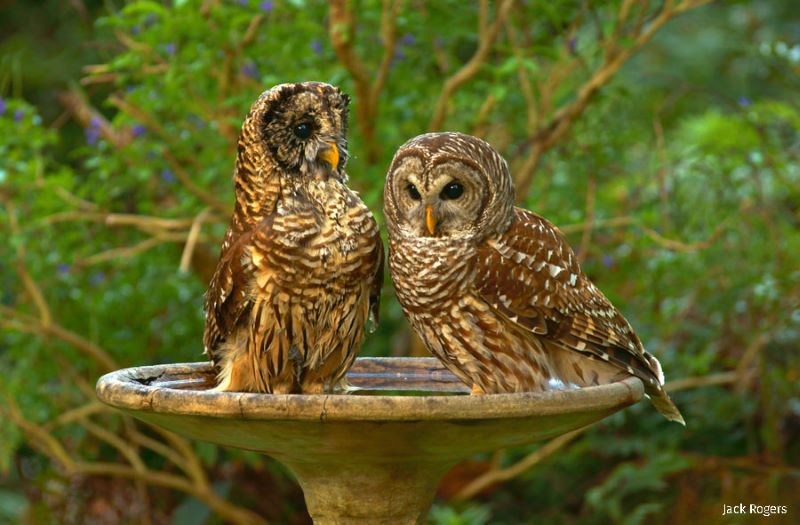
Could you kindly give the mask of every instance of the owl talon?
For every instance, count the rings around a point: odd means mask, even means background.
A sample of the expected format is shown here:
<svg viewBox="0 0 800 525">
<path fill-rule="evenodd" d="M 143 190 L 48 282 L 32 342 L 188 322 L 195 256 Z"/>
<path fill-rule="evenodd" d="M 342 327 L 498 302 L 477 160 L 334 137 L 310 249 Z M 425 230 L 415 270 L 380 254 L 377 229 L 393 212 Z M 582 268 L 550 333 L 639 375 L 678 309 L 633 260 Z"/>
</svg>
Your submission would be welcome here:
<svg viewBox="0 0 800 525">
<path fill-rule="evenodd" d="M 479 386 L 480 385 L 474 383 L 471 388 L 470 395 L 485 395 L 486 393 L 483 388 Z"/>
</svg>

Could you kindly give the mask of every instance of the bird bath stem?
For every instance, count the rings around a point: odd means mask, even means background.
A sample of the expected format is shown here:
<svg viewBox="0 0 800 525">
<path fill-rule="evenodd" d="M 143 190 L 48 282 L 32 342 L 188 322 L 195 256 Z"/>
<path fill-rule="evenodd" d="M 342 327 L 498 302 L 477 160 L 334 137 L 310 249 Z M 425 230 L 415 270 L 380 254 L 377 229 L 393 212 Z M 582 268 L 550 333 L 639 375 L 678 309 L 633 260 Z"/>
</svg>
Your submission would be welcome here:
<svg viewBox="0 0 800 525">
<path fill-rule="evenodd" d="M 351 395 L 275 395 L 211 391 L 214 371 L 209 363 L 159 365 L 124 369 L 103 376 L 96 385 L 99 400 L 140 419 L 194 439 L 255 451 L 275 458 L 296 475 L 315 524 L 422 524 L 440 479 L 458 461 L 473 454 L 546 440 L 592 423 L 642 399 L 643 384 L 636 378 L 596 387 L 538 393 L 503 394 L 479 396 L 458 395 L 468 390 L 433 358 L 359 358 L 348 375 L 349 384 L 361 390 Z"/>
</svg>

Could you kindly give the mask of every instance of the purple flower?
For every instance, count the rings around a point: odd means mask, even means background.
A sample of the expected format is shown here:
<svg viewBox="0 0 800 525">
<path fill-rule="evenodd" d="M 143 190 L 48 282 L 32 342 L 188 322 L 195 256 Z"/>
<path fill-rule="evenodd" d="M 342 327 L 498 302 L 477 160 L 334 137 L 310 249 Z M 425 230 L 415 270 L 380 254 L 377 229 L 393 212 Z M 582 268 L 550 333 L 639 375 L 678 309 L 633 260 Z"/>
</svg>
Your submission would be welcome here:
<svg viewBox="0 0 800 525">
<path fill-rule="evenodd" d="M 137 125 L 132 126 L 131 130 L 134 138 L 137 138 L 141 136 L 146 133 L 147 129 L 144 125 L 140 124 L 135 124 Z"/>
<path fill-rule="evenodd" d="M 202 118 L 195 114 L 188 114 L 187 119 L 195 128 L 199 129 L 203 129 L 206 125 Z"/>
<path fill-rule="evenodd" d="M 258 80 L 260 77 L 257 65 L 251 61 L 247 61 L 241 68 L 241 74 L 246 77 Z"/>
<path fill-rule="evenodd" d="M 94 146 L 98 141 L 100 137 L 100 131 L 96 129 L 92 128 L 86 128 L 84 131 L 87 144 Z"/>
<path fill-rule="evenodd" d="M 164 47 L 165 52 L 170 55 L 174 55 L 176 51 L 176 45 L 173 43 L 167 43 Z"/>
<path fill-rule="evenodd" d="M 322 44 L 319 39 L 313 39 L 310 45 L 312 49 L 317 55 L 321 55 L 323 51 Z"/>
<path fill-rule="evenodd" d="M 1 96 L 0 98 L 0 115 L 3 115 L 5 112 L 7 108 L 7 104 L 3 98 Z"/>
<path fill-rule="evenodd" d="M 57 271 L 61 276 L 65 276 L 69 274 L 71 266 L 66 263 L 62 263 L 57 266 Z"/>
<path fill-rule="evenodd" d="M 92 117 L 87 128 L 84 131 L 87 143 L 90 145 L 95 145 L 98 141 L 101 136 L 101 125 L 102 123 L 100 117 Z"/>
<path fill-rule="evenodd" d="M 25 115 L 25 114 L 24 110 L 20 108 L 21 109 L 17 109 L 14 113 L 14 121 L 18 123 L 18 122 L 22 121 Z"/>
<path fill-rule="evenodd" d="M 164 182 L 169 183 L 169 184 L 174 183 L 175 179 L 175 175 L 174 174 L 170 169 L 166 168 L 164 169 L 163 169 L 161 173 L 161 177 Z"/>
<path fill-rule="evenodd" d="M 268 0 L 267 0 L 260 2 L 259 7 L 260 10 L 264 12 L 268 12 L 272 10 L 274 6 L 272 1 Z"/>
<path fill-rule="evenodd" d="M 399 47 L 395 49 L 395 50 L 393 58 L 393 62 L 396 61 L 402 61 L 406 59 L 406 55 L 402 48 Z"/>
<path fill-rule="evenodd" d="M 136 35 L 138 35 L 141 31 L 141 30 L 140 26 L 136 25 L 131 28 L 131 34 Z"/>
<path fill-rule="evenodd" d="M 573 37 L 569 39 L 567 43 L 567 47 L 569 51 L 572 55 L 576 53 L 577 45 L 577 37 Z"/>
<path fill-rule="evenodd" d="M 746 107 L 750 106 L 751 102 L 749 98 L 743 95 L 739 97 L 737 101 L 740 106 L 742 107 Z"/>
<path fill-rule="evenodd" d="M 614 264 L 614 260 L 612 256 L 605 254 L 602 258 L 602 264 L 607 268 L 611 268 Z"/>
<path fill-rule="evenodd" d="M 89 278 L 90 283 L 94 285 L 98 285 L 104 282 L 106 278 L 104 272 L 100 271 L 96 272 L 94 272 Z"/>
<path fill-rule="evenodd" d="M 239 5 L 243 6 L 247 6 L 249 2 L 249 0 L 238 0 Z"/>
<path fill-rule="evenodd" d="M 410 46 L 414 45 L 416 40 L 414 36 L 410 33 L 405 33 L 400 39 L 399 41 L 400 45 L 406 46 Z"/>
</svg>

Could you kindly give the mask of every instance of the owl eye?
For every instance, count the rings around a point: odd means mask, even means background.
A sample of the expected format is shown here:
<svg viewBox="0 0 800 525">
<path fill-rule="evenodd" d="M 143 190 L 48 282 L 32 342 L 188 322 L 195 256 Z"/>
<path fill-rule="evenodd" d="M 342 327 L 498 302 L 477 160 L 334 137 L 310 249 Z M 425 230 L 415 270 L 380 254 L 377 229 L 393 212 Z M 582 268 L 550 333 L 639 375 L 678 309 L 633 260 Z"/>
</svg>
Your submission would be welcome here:
<svg viewBox="0 0 800 525">
<path fill-rule="evenodd" d="M 440 193 L 440 198 L 444 200 L 451 199 L 458 199 L 463 193 L 464 189 L 461 183 L 454 181 L 445 186 Z"/>
<path fill-rule="evenodd" d="M 296 136 L 301 139 L 307 139 L 311 136 L 312 132 L 312 125 L 306 121 L 295 126 L 293 131 Z"/>
<path fill-rule="evenodd" d="M 411 198 L 411 199 L 416 201 L 421 199 L 421 196 L 415 185 L 411 184 L 408 184 L 407 189 L 408 192 Z"/>
</svg>

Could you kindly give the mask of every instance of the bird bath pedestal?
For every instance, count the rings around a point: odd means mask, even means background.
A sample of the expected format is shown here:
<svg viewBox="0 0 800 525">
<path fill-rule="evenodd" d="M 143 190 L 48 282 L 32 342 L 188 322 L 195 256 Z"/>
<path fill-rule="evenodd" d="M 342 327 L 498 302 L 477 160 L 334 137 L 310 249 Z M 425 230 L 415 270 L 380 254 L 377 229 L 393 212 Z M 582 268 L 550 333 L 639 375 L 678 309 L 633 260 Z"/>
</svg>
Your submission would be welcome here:
<svg viewBox="0 0 800 525">
<path fill-rule="evenodd" d="M 422 524 L 441 478 L 458 461 L 474 454 L 549 439 L 592 423 L 642 399 L 643 385 L 637 378 L 595 387 L 537 393 L 503 394 L 478 396 L 462 395 L 467 389 L 434 358 L 359 358 L 348 375 L 349 384 L 361 390 L 347 395 L 276 395 L 209 391 L 213 384 L 213 369 L 209 363 L 159 365 L 124 369 L 103 376 L 96 385 L 99 400 L 147 422 L 191 438 L 254 451 L 271 456 L 289 468 L 302 487 L 310 515 L 316 524 Z"/>
</svg>

